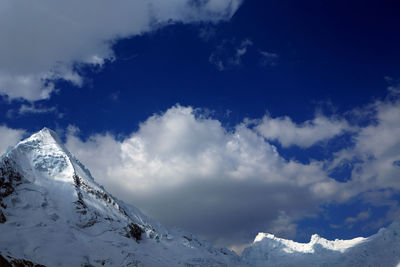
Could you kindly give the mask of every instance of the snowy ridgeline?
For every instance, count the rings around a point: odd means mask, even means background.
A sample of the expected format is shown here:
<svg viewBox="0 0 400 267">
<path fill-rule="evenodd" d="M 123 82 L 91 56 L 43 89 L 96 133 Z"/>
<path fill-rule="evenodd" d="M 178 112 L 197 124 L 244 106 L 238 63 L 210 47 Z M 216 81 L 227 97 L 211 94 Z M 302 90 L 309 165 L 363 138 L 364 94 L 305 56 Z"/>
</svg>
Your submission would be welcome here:
<svg viewBox="0 0 400 267">
<path fill-rule="evenodd" d="M 137 209 L 115 198 L 95 182 L 89 171 L 74 157 L 68 152 L 54 132 L 46 128 L 16 145 L 0 159 L 0 266 L 30 266 L 37 264 L 48 266 L 297 266 L 301 265 L 306 266 L 397 266 L 400 261 L 400 222 L 395 222 L 389 227 L 368 238 L 329 241 L 314 234 L 309 243 L 303 244 L 260 233 L 256 238 L 252 246 L 246 248 L 240 257 L 230 250 L 213 248 L 206 242 L 199 240 L 192 234 L 177 230 L 168 230 L 158 223 L 145 216 Z"/>
</svg>

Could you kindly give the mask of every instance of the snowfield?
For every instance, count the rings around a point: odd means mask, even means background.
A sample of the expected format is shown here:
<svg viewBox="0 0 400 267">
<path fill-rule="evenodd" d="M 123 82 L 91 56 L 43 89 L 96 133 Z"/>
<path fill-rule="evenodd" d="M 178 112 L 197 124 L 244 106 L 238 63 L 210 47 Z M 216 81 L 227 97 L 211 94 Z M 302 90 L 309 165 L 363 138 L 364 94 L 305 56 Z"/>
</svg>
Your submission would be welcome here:
<svg viewBox="0 0 400 267">
<path fill-rule="evenodd" d="M 19 143 L 0 158 L 0 266 L 40 264 L 46 266 L 234 266 L 400 266 L 400 222 L 396 221 L 389 227 L 368 238 L 357 238 L 350 240 L 338 240 L 330 241 L 315 235 L 305 244 L 278 238 L 270 234 L 259 233 L 251 246 L 245 249 L 240 257 L 228 249 L 218 249 L 188 233 L 178 230 L 169 230 L 144 215 L 136 208 L 126 204 L 111 195 L 101 186 L 96 183 L 89 171 L 67 150 L 54 132 L 44 127 L 44 129 Z"/>
</svg>

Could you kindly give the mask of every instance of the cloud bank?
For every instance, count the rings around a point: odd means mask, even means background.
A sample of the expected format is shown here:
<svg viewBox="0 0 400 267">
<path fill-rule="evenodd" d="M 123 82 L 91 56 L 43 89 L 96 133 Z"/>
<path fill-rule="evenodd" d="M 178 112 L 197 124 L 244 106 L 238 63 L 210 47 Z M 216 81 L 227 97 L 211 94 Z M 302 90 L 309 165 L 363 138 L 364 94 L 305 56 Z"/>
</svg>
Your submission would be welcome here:
<svg viewBox="0 0 400 267">
<path fill-rule="evenodd" d="M 273 118 L 267 115 L 254 126 L 244 122 L 238 125 L 231 131 L 226 130 L 218 120 L 206 116 L 191 107 L 174 106 L 163 113 L 153 115 L 141 124 L 138 130 L 122 140 L 108 133 L 94 135 L 84 141 L 77 137 L 78 128 L 70 127 L 67 136 L 67 147 L 91 169 L 96 180 L 121 198 L 141 208 L 144 212 L 168 225 L 178 225 L 220 245 L 238 245 L 248 243 L 258 231 L 272 232 L 281 236 L 292 237 L 296 234 L 297 220 L 318 214 L 323 203 L 342 203 L 356 197 L 362 197 L 366 202 L 393 207 L 390 213 L 397 214 L 398 204 L 386 203 L 391 196 L 400 190 L 398 179 L 400 172 L 399 162 L 400 140 L 400 101 L 397 97 L 376 102 L 362 109 L 374 109 L 373 123 L 363 127 L 349 124 L 345 119 L 317 116 L 314 120 L 296 124 L 289 118 Z M 337 152 L 331 160 L 323 159 L 305 164 L 292 160 L 285 160 L 275 146 L 270 143 L 270 139 L 278 140 L 284 145 L 294 145 L 308 147 L 341 134 L 350 128 L 355 143 Z M 355 156 L 357 160 L 347 182 L 337 181 L 329 177 L 329 172 L 344 160 L 352 160 Z"/>
<path fill-rule="evenodd" d="M 222 20 L 228 20 L 240 6 L 242 0 L 208 0 L 204 1 L 186 0 L 175 0 L 171 1 L 157 0 L 121 0 L 109 1 L 105 0 L 67 1 L 61 1 L 41 0 L 33 2 L 28 0 L 2 0 L 0 5 L 0 93 L 11 99 L 23 99 L 34 101 L 48 98 L 55 89 L 54 80 L 61 79 L 67 81 L 77 86 L 81 86 L 84 80 L 77 70 L 81 64 L 88 64 L 101 67 L 107 60 L 114 60 L 112 48 L 113 43 L 120 39 L 142 34 L 158 28 L 164 25 L 177 22 L 188 23 L 209 21 L 215 23 Z"/>
<path fill-rule="evenodd" d="M 301 217 L 317 207 L 316 203 L 321 196 L 332 192 L 314 192 L 314 187 L 323 187 L 327 183 L 332 182 L 321 169 L 321 163 L 313 163 L 305 165 L 292 161 L 286 161 L 280 156 L 275 147 L 266 142 L 264 138 L 243 124 L 239 125 L 231 132 L 226 131 L 218 120 L 197 115 L 192 107 L 175 106 L 163 113 L 151 117 L 141 124 L 139 130 L 121 142 L 117 141 L 111 134 L 93 136 L 85 142 L 76 137 L 72 128 L 67 137 L 67 147 L 90 168 L 98 181 L 131 203 L 134 203 L 150 215 L 170 225 L 177 225 L 201 234 L 211 240 L 223 243 L 231 243 L 238 240 L 246 241 L 253 236 L 257 228 L 267 229 L 268 224 L 282 235 L 293 233 L 293 227 L 288 219 Z M 276 221 L 282 221 L 285 215 L 288 228 L 281 224 L 278 230 Z M 214 240 L 218 236 L 222 240 Z"/>
<path fill-rule="evenodd" d="M 358 199 L 366 203 L 366 207 L 388 207 L 387 215 L 372 223 L 366 221 L 373 216 L 369 208 L 344 219 L 340 227 L 351 227 L 360 221 L 366 222 L 366 227 L 376 229 L 400 215 L 400 204 L 392 197 L 400 193 L 399 179 L 400 170 L 400 91 L 393 89 L 387 98 L 349 112 L 360 121 L 370 121 L 360 125 L 338 116 L 332 117 L 318 115 L 312 120 L 297 124 L 288 117 L 273 118 L 269 114 L 258 120 L 245 120 L 232 130 L 225 129 L 219 121 L 192 107 L 174 106 L 162 113 L 153 115 L 139 125 L 139 129 L 122 140 L 109 133 L 92 135 L 84 141 L 78 137 L 79 128 L 69 126 L 66 136 L 66 145 L 93 173 L 96 180 L 117 196 L 141 209 L 149 215 L 170 226 L 178 226 L 193 232 L 219 245 L 240 245 L 249 243 L 258 231 L 271 232 L 283 237 L 292 237 L 296 235 L 298 220 L 319 214 L 322 205 L 332 203 L 346 203 L 350 200 Z M 315 160 L 305 163 L 284 159 L 279 150 L 269 140 L 279 141 L 283 147 L 293 145 L 305 148 L 318 144 L 323 140 L 328 140 L 344 133 L 351 133 L 352 142 L 326 159 Z M 15 144 L 27 132 L 0 125 L 0 152 L 4 153 L 9 145 Z M 335 180 L 329 176 L 332 170 L 345 164 L 351 167 L 346 180 Z"/>
</svg>

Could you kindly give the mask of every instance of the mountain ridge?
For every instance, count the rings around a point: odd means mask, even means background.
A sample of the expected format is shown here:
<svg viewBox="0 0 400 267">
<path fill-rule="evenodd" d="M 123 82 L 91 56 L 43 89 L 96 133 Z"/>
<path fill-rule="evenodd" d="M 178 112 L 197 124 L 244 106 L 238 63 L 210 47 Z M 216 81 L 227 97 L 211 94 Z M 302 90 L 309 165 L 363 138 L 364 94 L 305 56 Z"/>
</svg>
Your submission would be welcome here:
<svg viewBox="0 0 400 267">
<path fill-rule="evenodd" d="M 69 152 L 55 132 L 47 128 L 42 130 L 23 140 L 0 158 L 0 263 L 7 261 L 11 266 L 60 266 L 295 266 L 302 264 L 309 266 L 376 266 L 397 266 L 400 262 L 400 224 L 399 220 L 371 237 L 330 241 L 316 235 L 312 236 L 309 243 L 300 243 L 276 237 L 270 234 L 260 233 L 255 239 L 252 245 L 244 250 L 240 257 L 228 249 L 214 247 L 192 234 L 179 230 L 169 230 L 146 216 L 136 208 L 119 200 L 106 191 L 101 185 L 97 184 L 87 168 Z"/>
<path fill-rule="evenodd" d="M 168 231 L 159 224 L 154 222 L 134 207 L 130 206 L 115 198 L 95 182 L 89 171 L 68 151 L 54 132 L 45 128 L 20 142 L 0 158 L 1 182 L 1 215 L 4 219 L 0 226 L 2 234 L 0 244 L 0 253 L 4 258 L 19 259 L 42 264 L 46 266 L 79 266 L 83 265 L 94 266 L 166 266 L 177 266 L 179 261 L 190 263 L 198 261 L 208 263 L 195 266 L 206 266 L 216 263 L 222 267 L 235 258 L 234 254 L 226 250 L 215 249 L 188 233 Z M 181 251 L 186 251 L 187 258 L 178 259 Z M 65 252 L 72 255 L 66 259 Z M 153 258 L 152 253 L 158 256 Z"/>
</svg>

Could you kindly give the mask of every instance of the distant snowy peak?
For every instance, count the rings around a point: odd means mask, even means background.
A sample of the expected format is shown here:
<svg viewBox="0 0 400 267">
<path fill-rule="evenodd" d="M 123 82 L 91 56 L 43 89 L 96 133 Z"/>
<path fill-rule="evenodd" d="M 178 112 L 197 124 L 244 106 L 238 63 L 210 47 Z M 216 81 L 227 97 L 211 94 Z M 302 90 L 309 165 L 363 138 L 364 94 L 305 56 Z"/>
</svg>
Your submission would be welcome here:
<svg viewBox="0 0 400 267">
<path fill-rule="evenodd" d="M 352 266 L 397 267 L 400 263 L 400 219 L 398 219 L 387 228 L 382 228 L 378 233 L 367 238 L 360 237 L 349 240 L 337 240 L 330 241 L 313 234 L 309 243 L 300 243 L 289 240 L 278 238 L 271 234 L 259 233 L 255 239 L 252 245 L 244 250 L 242 254 L 242 261 L 247 263 L 250 266 L 283 266 L 288 267 L 293 266 L 318 266 L 323 267 Z"/>
<path fill-rule="evenodd" d="M 349 240 L 341 240 L 337 239 L 332 241 L 323 238 L 316 234 L 312 235 L 309 243 L 300 243 L 290 240 L 280 238 L 276 237 L 272 234 L 264 233 L 259 233 L 254 240 L 253 244 L 260 243 L 257 245 L 264 246 L 269 249 L 278 248 L 287 253 L 292 253 L 296 252 L 303 253 L 315 253 L 316 248 L 320 249 L 322 248 L 333 251 L 338 251 L 342 253 L 346 251 L 347 249 L 355 246 L 367 240 L 367 238 L 360 237 Z"/>
</svg>

